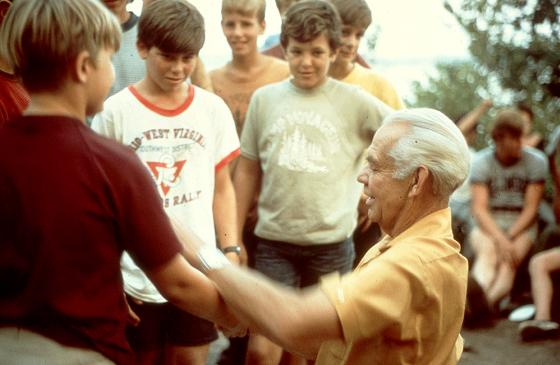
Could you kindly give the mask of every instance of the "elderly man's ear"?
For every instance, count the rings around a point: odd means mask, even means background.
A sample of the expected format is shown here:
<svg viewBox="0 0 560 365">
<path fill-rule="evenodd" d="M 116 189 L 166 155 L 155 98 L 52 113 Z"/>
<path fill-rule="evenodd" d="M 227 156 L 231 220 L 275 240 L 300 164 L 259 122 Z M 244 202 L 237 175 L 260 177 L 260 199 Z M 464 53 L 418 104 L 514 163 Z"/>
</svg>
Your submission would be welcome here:
<svg viewBox="0 0 560 365">
<path fill-rule="evenodd" d="M 411 187 L 409 190 L 409 197 L 416 197 L 418 196 L 427 189 L 432 190 L 432 185 L 429 170 L 424 166 L 420 166 L 414 174 Z"/>
</svg>

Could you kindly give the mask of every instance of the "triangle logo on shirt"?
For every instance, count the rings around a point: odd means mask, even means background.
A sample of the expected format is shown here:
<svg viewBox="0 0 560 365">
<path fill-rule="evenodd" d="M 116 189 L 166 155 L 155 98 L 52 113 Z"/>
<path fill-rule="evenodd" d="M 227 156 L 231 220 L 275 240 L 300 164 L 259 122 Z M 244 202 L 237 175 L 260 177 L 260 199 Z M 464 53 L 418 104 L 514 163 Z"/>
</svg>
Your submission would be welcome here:
<svg viewBox="0 0 560 365">
<path fill-rule="evenodd" d="M 178 184 L 180 180 L 179 176 L 187 160 L 181 160 L 179 161 L 169 161 L 165 162 L 153 161 L 147 161 L 146 163 L 153 176 L 156 181 L 157 186 L 160 187 L 165 197 L 171 188 Z"/>
</svg>

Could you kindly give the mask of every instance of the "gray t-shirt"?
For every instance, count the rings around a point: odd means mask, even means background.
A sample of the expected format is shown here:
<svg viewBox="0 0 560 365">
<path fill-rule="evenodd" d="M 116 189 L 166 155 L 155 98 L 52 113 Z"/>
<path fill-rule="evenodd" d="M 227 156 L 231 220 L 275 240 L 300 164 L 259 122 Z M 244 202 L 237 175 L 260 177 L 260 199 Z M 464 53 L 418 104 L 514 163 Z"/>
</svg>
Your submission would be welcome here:
<svg viewBox="0 0 560 365">
<path fill-rule="evenodd" d="M 131 13 L 129 20 L 122 25 L 123 35 L 122 33 L 121 45 L 118 51 L 112 56 L 112 61 L 115 71 L 115 80 L 110 91 L 109 96 L 113 95 L 125 88 L 143 79 L 146 72 L 145 62 L 138 53 L 136 45 L 138 30 L 138 18 L 135 14 Z"/>
<path fill-rule="evenodd" d="M 521 159 L 515 164 L 511 166 L 504 166 L 495 158 L 495 147 L 488 147 L 478 153 L 472 164 L 470 183 L 481 183 L 487 185 L 489 189 L 489 206 L 491 210 L 523 210 L 525 191 L 528 184 L 544 182 L 548 173 L 548 167 L 545 155 L 539 150 L 529 147 L 523 147 Z"/>
<path fill-rule="evenodd" d="M 257 90 L 251 99 L 241 140 L 241 152 L 244 157 L 259 161 L 263 174 L 258 206 L 259 219 L 255 232 L 259 237 L 303 245 L 309 245 L 339 242 L 351 235 L 356 223 L 356 210 L 361 186 L 356 179 L 363 162 L 364 151 L 370 144 L 374 133 L 379 127 L 383 119 L 392 109 L 358 87 L 340 82 L 329 78 L 323 85 L 311 90 L 298 89 L 290 80 L 268 85 Z"/>
</svg>

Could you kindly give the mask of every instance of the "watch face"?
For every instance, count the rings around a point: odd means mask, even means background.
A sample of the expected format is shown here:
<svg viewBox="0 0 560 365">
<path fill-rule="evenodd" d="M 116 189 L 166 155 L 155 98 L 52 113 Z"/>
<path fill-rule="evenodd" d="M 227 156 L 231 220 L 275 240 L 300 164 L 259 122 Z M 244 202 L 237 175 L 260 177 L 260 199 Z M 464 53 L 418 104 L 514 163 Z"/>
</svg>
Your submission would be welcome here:
<svg viewBox="0 0 560 365">
<path fill-rule="evenodd" d="M 231 246 L 227 247 L 222 250 L 224 254 L 232 252 L 237 254 L 240 255 L 241 251 L 241 250 L 240 246 Z"/>
</svg>

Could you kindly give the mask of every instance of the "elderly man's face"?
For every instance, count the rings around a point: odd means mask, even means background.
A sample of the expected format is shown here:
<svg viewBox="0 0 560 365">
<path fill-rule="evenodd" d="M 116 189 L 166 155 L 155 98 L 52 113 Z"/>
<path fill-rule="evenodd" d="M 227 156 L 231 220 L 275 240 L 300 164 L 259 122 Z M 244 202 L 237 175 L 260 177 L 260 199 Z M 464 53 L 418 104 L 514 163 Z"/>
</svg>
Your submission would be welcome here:
<svg viewBox="0 0 560 365">
<path fill-rule="evenodd" d="M 380 225 L 385 232 L 390 233 L 395 224 L 403 213 L 403 207 L 407 199 L 411 184 L 411 179 L 407 177 L 401 180 L 394 178 L 393 175 L 396 169 L 393 159 L 389 154 L 391 149 L 403 133 L 407 131 L 409 127 L 403 123 L 394 123 L 381 128 L 376 132 L 371 145 L 368 151 L 368 166 L 359 174 L 358 181 L 364 185 L 364 193 L 368 198 L 366 202 L 369 218 Z"/>
</svg>

